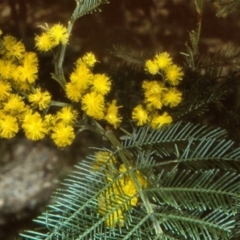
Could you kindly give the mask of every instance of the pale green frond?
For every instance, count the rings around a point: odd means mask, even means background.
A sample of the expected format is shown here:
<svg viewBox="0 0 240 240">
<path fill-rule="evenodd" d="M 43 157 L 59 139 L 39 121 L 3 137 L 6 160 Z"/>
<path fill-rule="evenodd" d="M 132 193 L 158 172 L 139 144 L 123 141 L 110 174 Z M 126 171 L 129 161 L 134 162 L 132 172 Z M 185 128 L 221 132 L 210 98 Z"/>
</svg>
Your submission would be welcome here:
<svg viewBox="0 0 240 240">
<path fill-rule="evenodd" d="M 158 204 L 167 205 L 179 210 L 182 209 L 186 209 L 190 211 L 197 210 L 200 212 L 211 210 L 220 209 L 227 214 L 236 214 L 237 212 L 238 203 L 236 200 L 239 196 L 239 183 L 240 177 L 238 173 L 234 172 L 227 172 L 223 173 L 217 170 L 193 171 L 189 170 L 178 170 L 171 174 L 167 173 L 165 174 L 161 173 L 157 180 L 152 182 L 150 187 L 145 190 L 143 190 L 153 197 L 154 201 Z"/>
<path fill-rule="evenodd" d="M 97 158 L 96 155 L 89 156 L 88 160 L 80 162 L 76 167 L 74 172 L 63 182 L 64 188 L 56 192 L 54 204 L 50 205 L 45 213 L 34 220 L 41 227 L 35 231 L 27 231 L 21 235 L 25 239 L 31 240 L 36 239 L 53 240 L 76 239 L 82 240 L 97 239 L 115 240 L 156 239 L 194 239 L 199 240 L 218 239 L 229 239 L 238 220 L 240 198 L 239 171 L 240 148 L 236 146 L 231 140 L 225 140 L 226 132 L 221 129 L 215 129 L 205 126 L 190 124 L 177 123 L 154 132 L 147 127 L 137 129 L 131 137 L 125 137 L 122 143 L 122 147 L 114 151 L 108 150 L 117 160 L 116 166 L 111 164 L 111 158 L 107 159 L 105 164 L 94 170 L 94 162 Z M 138 178 L 131 178 L 138 171 L 147 182 L 146 188 L 140 188 L 132 195 L 125 195 L 118 181 L 130 178 L 139 184 Z M 123 155 L 130 158 L 131 165 L 123 173 L 117 168 L 122 164 L 121 159 Z M 107 223 L 115 213 L 116 224 L 110 227 Z M 106 207 L 105 212 L 100 213 L 100 204 Z M 138 201 L 135 206 L 130 203 L 137 197 Z M 112 190 L 117 189 L 117 194 Z M 121 226 L 121 218 L 124 223 Z"/>
<path fill-rule="evenodd" d="M 203 0 L 194 0 L 195 5 L 196 9 L 196 10 L 200 15 L 202 13 L 203 5 Z"/>
<path fill-rule="evenodd" d="M 129 137 L 125 137 L 123 143 L 123 148 L 125 148 L 135 152 L 142 151 L 148 151 L 153 152 L 157 154 L 162 157 L 165 156 L 170 156 L 171 154 L 175 154 L 176 146 L 180 149 L 184 149 L 188 144 L 189 139 L 219 139 L 223 139 L 226 135 L 226 131 L 222 129 L 218 128 L 213 129 L 208 126 L 198 125 L 190 123 L 185 124 L 178 122 L 170 126 L 166 126 L 158 130 L 152 130 L 148 127 L 144 127 L 137 130 Z"/>
<path fill-rule="evenodd" d="M 196 68 L 199 72 L 204 70 L 205 74 L 205 79 L 206 77 L 210 78 L 223 77 L 223 68 L 229 65 L 234 66 L 238 66 L 240 55 L 240 48 L 237 46 L 232 45 L 228 45 L 228 46 L 217 51 L 216 53 L 199 56 L 195 59 Z M 235 74 L 237 73 L 232 73 L 234 74 L 229 74 L 228 78 L 232 77 L 231 75 Z"/>
<path fill-rule="evenodd" d="M 96 172 L 93 171 L 91 161 L 83 161 L 76 166 L 75 173 L 65 180 L 63 184 L 66 188 L 57 191 L 54 197 L 55 199 L 55 204 L 49 206 L 46 212 L 33 221 L 44 228 L 39 231 L 28 231 L 20 235 L 25 239 L 40 239 L 51 240 L 56 239 L 60 240 L 71 239 L 87 240 L 92 239 L 102 239 L 103 234 L 105 239 L 115 239 L 121 240 L 128 234 L 130 229 L 132 229 L 132 235 L 127 239 L 135 239 L 136 235 L 140 239 L 152 239 L 143 231 L 141 231 L 141 225 L 145 223 L 142 221 L 144 212 L 131 208 L 124 212 L 125 226 L 124 228 L 116 226 L 116 228 L 106 226 L 106 220 L 119 210 L 125 209 L 126 207 L 136 195 L 122 197 L 115 195 L 111 198 L 107 195 L 112 188 L 116 187 L 119 179 L 134 171 L 133 169 L 121 174 L 117 173 L 113 173 L 106 168 L 102 168 Z M 115 206 L 103 215 L 99 214 L 99 197 L 105 198 L 106 204 Z M 106 176 L 110 176 L 112 178 L 112 182 L 106 181 Z M 121 191 L 120 186 L 118 191 Z"/>
<path fill-rule="evenodd" d="M 121 45 L 114 45 L 113 48 L 110 53 L 116 58 L 120 60 L 119 65 L 124 65 L 128 66 L 134 70 L 138 71 L 140 70 L 142 71 L 143 70 L 145 61 L 151 57 L 154 53 L 151 54 L 150 51 L 136 49 L 131 46 Z M 117 64 L 116 62 L 115 65 Z"/>
<path fill-rule="evenodd" d="M 230 0 L 232 1 L 226 0 L 217 0 L 216 3 L 219 8 L 218 11 L 217 16 L 223 16 L 231 13 L 239 9 L 240 7 L 240 1 L 238 0 Z"/>
<path fill-rule="evenodd" d="M 219 103 L 223 98 L 223 97 L 226 93 L 227 92 L 223 89 L 209 92 L 211 91 L 207 89 L 205 91 L 200 94 L 196 95 L 196 93 L 194 96 L 194 91 L 190 91 L 185 94 L 189 97 L 188 98 L 177 110 L 176 115 L 176 121 L 180 121 L 188 118 L 188 117 L 192 118 L 201 116 L 208 111 L 209 111 L 209 106 L 210 104 Z"/>
<path fill-rule="evenodd" d="M 193 212 L 175 211 L 170 212 L 167 210 L 157 213 L 153 214 L 158 217 L 167 233 L 179 236 L 175 239 L 185 239 L 202 240 L 217 239 L 228 240 L 232 230 L 234 226 L 234 220 L 231 215 L 227 215 L 222 212 L 214 211 L 202 218 L 198 211 Z"/>
<path fill-rule="evenodd" d="M 102 4 L 110 2 L 107 0 L 76 0 L 77 4 L 77 6 L 74 12 L 73 13 L 73 18 L 76 19 L 84 15 L 92 12 L 98 9 L 98 7 Z"/>
<path fill-rule="evenodd" d="M 154 163 L 154 167 L 161 168 L 169 167 L 174 166 L 178 166 L 179 164 L 183 167 L 187 169 L 196 170 L 203 169 L 201 170 L 214 169 L 220 169 L 226 171 L 227 169 L 232 171 L 238 169 L 240 162 L 239 163 L 240 155 L 240 148 L 235 146 L 233 141 L 218 141 L 213 139 L 209 140 L 203 139 L 200 141 L 192 139 L 189 139 L 187 144 L 184 145 L 184 147 L 179 147 L 179 144 L 175 144 L 175 146 L 171 147 L 172 151 L 172 156 L 164 157 L 157 157 L 158 161 Z M 156 152 L 162 150 L 155 147 L 155 153 L 153 150 L 150 155 L 160 155 Z M 213 149 L 217 149 L 218 154 L 214 153 Z M 201 154 L 198 153 L 198 149 L 199 151 Z"/>
<path fill-rule="evenodd" d="M 100 190 L 104 191 L 105 182 L 104 181 L 105 176 L 100 172 L 93 172 L 91 169 L 92 167 L 90 162 L 84 162 L 77 166 L 77 171 L 63 183 L 66 188 L 59 190 L 55 195 L 55 204 L 49 206 L 48 210 L 36 219 L 35 222 L 46 227 L 45 231 L 48 230 L 46 234 L 30 231 L 21 235 L 29 239 L 39 239 L 76 239 L 82 231 L 85 231 L 81 238 L 82 239 L 90 239 L 94 237 L 94 231 L 101 231 L 105 227 L 102 218 L 97 216 L 98 206 L 98 196 Z M 91 231 L 91 227 L 95 230 Z"/>
</svg>

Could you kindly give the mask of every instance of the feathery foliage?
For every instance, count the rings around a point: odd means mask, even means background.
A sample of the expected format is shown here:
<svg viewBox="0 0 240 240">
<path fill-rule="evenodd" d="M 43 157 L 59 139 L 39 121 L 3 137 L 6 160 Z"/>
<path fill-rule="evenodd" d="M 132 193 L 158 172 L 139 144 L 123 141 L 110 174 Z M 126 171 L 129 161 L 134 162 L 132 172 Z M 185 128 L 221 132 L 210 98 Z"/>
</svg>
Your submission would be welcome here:
<svg viewBox="0 0 240 240">
<path fill-rule="evenodd" d="M 237 215 L 239 211 L 240 189 L 239 183 L 240 177 L 239 170 L 234 167 L 239 166 L 240 148 L 235 146 L 231 140 L 225 140 L 226 132 L 221 129 L 214 129 L 199 125 L 177 123 L 168 128 L 152 131 L 147 128 L 142 128 L 134 132 L 132 136 L 124 139 L 120 148 L 115 151 L 108 150 L 121 161 L 121 157 L 126 151 L 130 154 L 133 167 L 128 169 L 126 173 L 120 173 L 114 167 L 110 170 L 106 165 L 94 172 L 92 167 L 96 156 L 89 157 L 89 159 L 78 164 L 73 174 L 62 184 L 66 187 L 57 192 L 55 196 L 55 204 L 49 206 L 48 210 L 35 220 L 40 226 L 39 231 L 28 231 L 22 234 L 22 239 L 120 239 L 207 239 L 229 239 L 237 223 Z M 123 176 L 140 171 L 147 178 L 148 186 L 137 193 L 141 199 L 138 205 L 127 210 L 124 214 L 124 226 L 118 226 L 114 228 L 107 227 L 105 223 L 106 219 L 124 206 L 136 196 L 126 198 L 104 215 L 99 214 L 99 196 L 104 196 L 109 205 L 114 204 L 117 198 L 107 199 L 106 190 L 112 188 Z M 112 181 L 107 183 L 106 176 L 111 176 Z"/>
<path fill-rule="evenodd" d="M 124 65 L 124 64 L 130 67 L 135 70 L 142 70 L 144 66 L 145 61 L 150 57 L 149 54 L 149 50 L 147 54 L 145 51 L 137 49 L 134 49 L 131 47 L 126 46 L 122 45 L 114 45 L 111 54 L 115 57 L 122 60 L 122 65 Z"/>
<path fill-rule="evenodd" d="M 218 10 L 217 16 L 223 16 L 227 14 L 229 14 L 234 12 L 240 8 L 240 1 L 238 0 L 230 0 L 232 1 L 226 0 L 217 0 L 216 3 L 219 9 Z"/>
<path fill-rule="evenodd" d="M 196 68 L 200 71 L 204 69 L 205 70 L 207 75 L 212 75 L 216 77 L 220 76 L 222 75 L 222 71 L 224 66 L 230 65 L 234 66 L 239 64 L 240 52 L 240 48 L 233 46 L 229 45 L 226 49 L 221 49 L 214 54 L 207 56 L 202 56 L 197 59 L 196 64 Z"/>
<path fill-rule="evenodd" d="M 100 5 L 104 3 L 108 3 L 108 0 L 76 0 L 77 4 L 77 7 L 73 13 L 73 15 L 75 19 L 80 17 L 84 15 L 92 12 L 96 10 Z"/>
</svg>

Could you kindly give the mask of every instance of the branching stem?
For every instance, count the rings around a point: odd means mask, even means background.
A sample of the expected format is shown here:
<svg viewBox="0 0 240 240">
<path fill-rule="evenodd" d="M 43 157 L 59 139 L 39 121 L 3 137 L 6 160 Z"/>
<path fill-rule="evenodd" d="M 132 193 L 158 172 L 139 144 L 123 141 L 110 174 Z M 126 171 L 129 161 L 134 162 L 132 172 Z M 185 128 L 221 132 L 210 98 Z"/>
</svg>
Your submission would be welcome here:
<svg viewBox="0 0 240 240">
<path fill-rule="evenodd" d="M 132 165 L 129 159 L 131 159 L 131 153 L 127 151 L 118 151 L 119 156 L 123 162 L 129 172 L 129 174 L 133 181 L 136 187 L 142 201 L 145 207 L 147 214 L 150 218 L 151 219 L 155 230 L 156 236 L 159 236 L 163 234 L 163 232 L 160 226 L 160 224 L 159 222 L 154 215 L 154 211 L 150 202 L 149 201 L 148 197 L 143 193 L 142 188 L 137 179 L 136 174 L 132 171 L 130 171 L 130 169 Z M 116 150 L 122 150 L 122 146 L 121 144 L 115 136 L 112 131 L 107 131 L 105 135 L 107 139 L 111 142 L 112 146 L 115 147 Z"/>
<path fill-rule="evenodd" d="M 63 70 L 63 64 L 65 57 L 66 50 L 67 44 L 65 44 L 61 45 L 61 46 L 59 54 L 57 58 L 58 58 L 55 65 L 55 73 L 58 80 L 57 80 L 64 89 L 64 85 L 65 87 L 66 82 Z M 78 17 L 76 14 L 73 14 L 69 22 L 68 21 L 68 25 L 67 32 L 70 37 L 70 35 L 71 33 L 75 22 Z M 74 11 L 74 13 L 78 12 L 81 7 L 81 5 L 84 3 L 82 2 L 77 2 L 77 5 Z"/>
</svg>

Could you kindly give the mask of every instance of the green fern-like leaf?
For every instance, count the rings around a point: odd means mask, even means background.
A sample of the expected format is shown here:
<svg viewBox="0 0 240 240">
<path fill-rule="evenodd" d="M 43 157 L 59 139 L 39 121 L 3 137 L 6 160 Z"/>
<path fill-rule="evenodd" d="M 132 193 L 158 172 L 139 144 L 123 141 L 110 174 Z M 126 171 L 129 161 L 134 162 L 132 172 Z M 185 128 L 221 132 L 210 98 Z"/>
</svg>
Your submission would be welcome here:
<svg viewBox="0 0 240 240">
<path fill-rule="evenodd" d="M 135 70 L 139 70 L 138 71 L 143 69 L 146 59 L 150 58 L 153 54 L 149 53 L 149 51 L 138 50 L 128 46 L 122 45 L 115 45 L 114 44 L 113 49 L 111 52 L 112 55 L 121 60 L 122 60 L 122 65 L 126 65 L 130 67 Z"/>
<path fill-rule="evenodd" d="M 196 9 L 196 10 L 200 15 L 202 12 L 203 4 L 203 0 L 194 0 L 195 5 Z"/>
<path fill-rule="evenodd" d="M 84 15 L 92 12 L 96 10 L 102 4 L 110 2 L 107 0 L 77 0 L 77 7 L 73 13 L 74 19 L 76 19 Z"/>
<path fill-rule="evenodd" d="M 212 169 L 214 170 L 202 170 L 198 171 L 188 170 L 180 170 L 174 171 L 174 174 L 170 174 L 162 172 L 158 178 L 157 182 L 153 182 L 151 187 L 149 187 L 146 191 L 153 195 L 155 201 L 159 204 L 165 204 L 172 207 L 177 210 L 183 208 L 191 211 L 196 210 L 203 212 L 210 209 L 220 209 L 228 215 L 233 213 L 237 214 L 237 203 L 232 201 L 238 198 L 238 193 L 235 192 L 238 188 L 239 174 L 235 172 L 228 172 L 222 173 L 221 171 Z M 235 205 L 235 209 L 231 207 Z M 222 189 L 229 189 L 226 191 Z"/>
<path fill-rule="evenodd" d="M 121 147 L 109 151 L 118 161 L 115 167 L 109 160 L 97 170 L 93 171 L 93 164 L 96 159 L 95 154 L 77 165 L 73 174 L 63 183 L 65 187 L 55 194 L 55 203 L 49 206 L 47 211 L 34 221 L 41 227 L 38 231 L 27 231 L 21 235 L 23 239 L 41 239 L 50 240 L 77 239 L 81 240 L 98 239 L 114 240 L 131 239 L 192 239 L 197 240 L 224 239 L 228 240 L 239 233 L 238 228 L 240 191 L 240 174 L 239 169 L 240 149 L 230 140 L 226 140 L 226 134 L 225 130 L 210 128 L 205 126 L 190 124 L 177 123 L 159 130 L 151 131 L 147 127 L 136 130 L 131 137 L 124 137 Z M 131 176 L 132 180 L 138 185 L 136 194 L 127 196 L 112 195 L 110 199 L 108 195 L 113 193 L 112 189 L 116 187 L 121 191 L 119 180 L 127 177 Z M 121 159 L 129 158 L 131 165 L 125 172 L 118 171 L 118 165 L 122 164 Z M 106 201 L 106 206 L 114 206 L 103 214 L 99 213 L 99 199 Z M 142 173 L 148 184 L 146 188 L 142 188 L 135 173 Z M 115 226 L 110 227 L 106 223 L 112 215 L 116 214 L 115 220 L 119 221 Z M 136 197 L 140 199 L 136 206 L 130 204 Z M 124 215 L 124 224 L 120 223 L 120 211 Z"/>
<path fill-rule="evenodd" d="M 202 116 L 205 112 L 209 111 L 209 105 L 212 104 L 217 104 L 223 99 L 226 94 L 227 90 L 223 89 L 224 88 L 219 88 L 214 91 L 210 89 L 206 89 L 205 92 L 201 92 L 201 89 L 200 92 L 202 93 L 196 93 L 194 98 L 194 93 L 188 92 L 184 94 L 188 95 L 188 99 L 180 106 L 176 112 L 174 112 L 176 121 L 180 121 L 199 116 Z"/>
<path fill-rule="evenodd" d="M 222 76 L 222 71 L 224 66 L 230 65 L 233 66 L 237 64 L 239 64 L 240 52 L 240 48 L 232 45 L 228 45 L 225 49 L 222 49 L 218 51 L 214 54 L 198 57 L 196 60 L 196 67 L 199 71 L 203 70 L 205 71 L 207 76 L 212 76 L 210 77 L 214 78 Z"/>
<path fill-rule="evenodd" d="M 185 148 L 189 143 L 189 139 L 199 139 L 197 140 L 204 139 L 223 139 L 227 134 L 225 130 L 219 129 L 213 129 L 210 132 L 210 128 L 206 126 L 195 125 L 190 123 L 184 124 L 180 122 L 173 124 L 170 128 L 166 127 L 159 131 L 160 130 L 149 131 L 149 128 L 147 127 L 142 128 L 134 132 L 131 137 L 126 137 L 123 142 L 123 147 L 129 149 L 131 148 L 132 151 L 144 150 L 145 151 L 149 150 L 157 154 L 162 157 L 165 156 L 169 156 L 172 154 L 178 154 L 176 151 L 176 145 L 178 149 Z"/>
<path fill-rule="evenodd" d="M 219 9 L 217 15 L 218 16 L 224 16 L 224 15 L 232 13 L 240 8 L 240 1 L 238 0 L 230 0 L 232 1 L 226 0 L 218 0 L 216 3 Z"/>
<path fill-rule="evenodd" d="M 190 212 L 171 212 L 167 209 L 166 212 L 158 213 L 155 214 L 161 219 L 164 219 L 163 225 L 167 233 L 175 239 L 192 239 L 196 240 L 219 239 L 229 239 L 229 235 L 233 227 L 232 220 L 231 216 L 227 216 L 222 213 L 217 212 L 213 212 L 205 217 L 201 218 L 201 216 L 197 211 L 189 213 Z"/>
</svg>

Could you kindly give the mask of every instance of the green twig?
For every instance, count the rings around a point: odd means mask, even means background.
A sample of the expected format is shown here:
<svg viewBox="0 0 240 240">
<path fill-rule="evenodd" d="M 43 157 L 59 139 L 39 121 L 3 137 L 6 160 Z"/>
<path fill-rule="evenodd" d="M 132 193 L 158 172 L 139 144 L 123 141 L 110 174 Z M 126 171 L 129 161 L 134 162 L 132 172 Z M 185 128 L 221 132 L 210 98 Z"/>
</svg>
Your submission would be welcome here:
<svg viewBox="0 0 240 240">
<path fill-rule="evenodd" d="M 64 90 L 66 82 L 66 81 L 63 70 L 63 65 L 65 57 L 66 50 L 67 44 L 62 44 L 57 58 L 59 59 L 56 61 L 55 70 L 55 74 L 54 79 L 58 81 L 63 88 Z M 68 21 L 68 25 L 67 32 L 69 36 L 70 36 L 75 22 L 78 17 L 75 13 L 75 15 L 73 14 L 69 22 Z M 74 11 L 74 12 L 78 12 L 81 7 L 82 3 L 77 2 L 77 5 Z"/>
<path fill-rule="evenodd" d="M 162 229 L 161 229 L 159 221 L 158 221 L 154 215 L 154 211 L 150 202 L 149 201 L 148 197 L 143 193 L 142 188 L 137 179 L 136 174 L 132 171 L 130 171 L 132 165 L 129 160 L 129 159 L 133 158 L 130 156 L 132 156 L 130 152 L 126 151 L 119 151 L 118 154 L 121 159 L 129 172 L 129 174 L 133 181 L 136 187 L 142 201 L 146 209 L 147 214 L 152 221 L 155 230 L 156 236 L 160 237 L 163 233 Z M 110 130 L 105 133 L 106 138 L 110 141 L 113 147 L 115 147 L 116 150 L 118 150 L 122 149 L 122 145 L 121 144 L 115 136 L 111 130 Z"/>
</svg>

